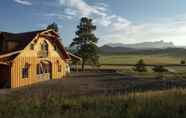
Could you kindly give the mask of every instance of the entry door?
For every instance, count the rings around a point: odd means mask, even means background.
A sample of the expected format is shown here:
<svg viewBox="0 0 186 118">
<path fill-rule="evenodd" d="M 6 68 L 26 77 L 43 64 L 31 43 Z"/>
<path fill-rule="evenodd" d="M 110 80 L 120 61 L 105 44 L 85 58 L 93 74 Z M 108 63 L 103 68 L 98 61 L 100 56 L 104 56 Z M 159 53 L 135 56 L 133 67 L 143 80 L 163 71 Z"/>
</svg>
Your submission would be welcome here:
<svg viewBox="0 0 186 118">
<path fill-rule="evenodd" d="M 52 76 L 52 68 L 51 63 L 47 62 L 41 62 L 38 66 L 38 72 L 39 70 L 38 74 L 40 79 L 46 80 L 50 80 Z"/>
</svg>

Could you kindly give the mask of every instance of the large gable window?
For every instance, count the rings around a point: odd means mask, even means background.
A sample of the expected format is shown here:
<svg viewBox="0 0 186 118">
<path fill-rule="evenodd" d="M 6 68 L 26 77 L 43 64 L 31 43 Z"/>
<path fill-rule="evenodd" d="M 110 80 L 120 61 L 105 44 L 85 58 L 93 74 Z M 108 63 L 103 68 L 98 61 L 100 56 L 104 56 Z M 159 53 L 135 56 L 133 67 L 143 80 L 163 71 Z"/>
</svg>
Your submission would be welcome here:
<svg viewBox="0 0 186 118">
<path fill-rule="evenodd" d="M 44 41 L 41 47 L 41 51 L 42 50 L 46 52 L 48 52 L 48 43 L 45 41 Z"/>
<path fill-rule="evenodd" d="M 49 46 L 47 42 L 48 41 L 45 41 L 39 45 L 41 46 L 39 53 L 38 51 L 38 55 L 40 58 L 44 58 L 48 57 L 48 54 Z"/>
</svg>

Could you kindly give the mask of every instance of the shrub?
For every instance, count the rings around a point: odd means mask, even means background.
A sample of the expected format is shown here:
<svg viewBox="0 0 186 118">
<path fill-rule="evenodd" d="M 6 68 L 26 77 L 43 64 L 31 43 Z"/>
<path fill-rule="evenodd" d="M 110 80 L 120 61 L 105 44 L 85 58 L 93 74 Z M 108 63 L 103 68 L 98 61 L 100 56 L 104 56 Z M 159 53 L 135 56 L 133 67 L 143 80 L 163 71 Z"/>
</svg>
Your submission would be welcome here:
<svg viewBox="0 0 186 118">
<path fill-rule="evenodd" d="M 159 66 L 155 66 L 154 68 L 151 69 L 155 72 L 162 73 L 164 72 L 168 72 L 168 69 L 165 68 L 161 65 L 157 65 Z"/>
<path fill-rule="evenodd" d="M 183 65 L 186 64 L 185 60 L 181 60 L 180 63 L 181 64 Z"/>
<path fill-rule="evenodd" d="M 146 69 L 145 64 L 143 60 L 144 59 L 140 59 L 135 66 L 134 71 L 141 72 L 147 72 L 147 67 Z"/>
</svg>

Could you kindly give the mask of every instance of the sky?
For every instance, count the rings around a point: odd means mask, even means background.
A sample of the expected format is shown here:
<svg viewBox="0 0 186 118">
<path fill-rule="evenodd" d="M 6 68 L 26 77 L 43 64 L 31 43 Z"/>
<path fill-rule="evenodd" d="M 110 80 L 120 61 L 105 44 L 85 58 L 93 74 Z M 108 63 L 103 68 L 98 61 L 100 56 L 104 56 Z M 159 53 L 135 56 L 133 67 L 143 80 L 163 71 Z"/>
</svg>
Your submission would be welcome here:
<svg viewBox="0 0 186 118">
<path fill-rule="evenodd" d="M 0 0 L 0 31 L 13 32 L 24 32 L 43 29 L 48 25 L 55 22 L 59 25 L 60 35 L 63 39 L 65 46 L 68 46 L 72 41 L 75 36 L 75 32 L 80 21 L 81 17 L 85 16 L 89 17 L 93 19 L 93 23 L 97 26 L 96 35 L 99 39 L 98 45 L 103 45 L 109 43 L 123 43 L 128 44 L 132 43 L 149 42 L 159 41 L 162 40 L 166 42 L 172 42 L 178 46 L 186 46 L 186 0 Z"/>
</svg>

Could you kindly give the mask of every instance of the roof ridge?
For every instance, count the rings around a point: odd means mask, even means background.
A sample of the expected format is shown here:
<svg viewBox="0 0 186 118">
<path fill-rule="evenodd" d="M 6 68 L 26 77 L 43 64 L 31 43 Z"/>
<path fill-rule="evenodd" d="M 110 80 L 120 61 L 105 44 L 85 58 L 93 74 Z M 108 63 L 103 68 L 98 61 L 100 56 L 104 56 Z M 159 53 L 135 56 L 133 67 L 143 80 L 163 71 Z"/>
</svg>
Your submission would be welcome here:
<svg viewBox="0 0 186 118">
<path fill-rule="evenodd" d="M 33 31 L 35 30 L 31 31 L 24 32 L 12 33 L 16 35 L 23 34 L 32 33 L 39 32 L 48 31 L 45 29 L 41 30 L 37 30 Z"/>
<path fill-rule="evenodd" d="M 0 33 L 6 33 L 16 35 L 29 33 L 40 32 L 47 31 L 47 29 L 42 29 L 40 30 L 36 30 L 23 32 L 10 32 L 4 31 L 0 31 Z"/>
</svg>

